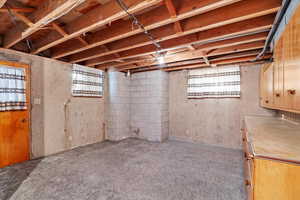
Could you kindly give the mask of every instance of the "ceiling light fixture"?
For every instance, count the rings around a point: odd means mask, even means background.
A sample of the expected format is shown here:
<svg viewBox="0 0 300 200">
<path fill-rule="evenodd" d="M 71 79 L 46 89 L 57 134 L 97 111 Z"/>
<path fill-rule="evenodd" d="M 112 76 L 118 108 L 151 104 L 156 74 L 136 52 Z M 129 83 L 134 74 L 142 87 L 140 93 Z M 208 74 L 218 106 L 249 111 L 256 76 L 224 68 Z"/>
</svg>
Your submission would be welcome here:
<svg viewBox="0 0 300 200">
<path fill-rule="evenodd" d="M 162 55 L 162 54 L 158 56 L 157 59 L 158 63 L 161 65 L 165 64 L 165 60 L 164 55 Z"/>
</svg>

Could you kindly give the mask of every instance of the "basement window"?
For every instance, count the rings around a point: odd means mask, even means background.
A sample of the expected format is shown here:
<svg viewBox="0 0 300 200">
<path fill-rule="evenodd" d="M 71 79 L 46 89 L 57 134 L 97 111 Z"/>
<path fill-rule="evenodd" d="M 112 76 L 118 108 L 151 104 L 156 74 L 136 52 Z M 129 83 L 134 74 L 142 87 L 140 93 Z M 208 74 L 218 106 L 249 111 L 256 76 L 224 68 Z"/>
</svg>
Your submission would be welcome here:
<svg viewBox="0 0 300 200">
<path fill-rule="evenodd" d="M 240 97 L 241 92 L 240 91 L 240 66 L 228 66 L 224 67 L 216 67 L 206 68 L 194 70 L 188 70 L 188 83 L 187 92 L 188 98 L 231 98 L 235 98 Z"/>
<path fill-rule="evenodd" d="M 104 75 L 102 70 L 100 70 L 75 64 L 73 65 L 72 74 L 72 95 L 78 97 L 102 97 L 103 95 L 103 91 Z"/>
</svg>

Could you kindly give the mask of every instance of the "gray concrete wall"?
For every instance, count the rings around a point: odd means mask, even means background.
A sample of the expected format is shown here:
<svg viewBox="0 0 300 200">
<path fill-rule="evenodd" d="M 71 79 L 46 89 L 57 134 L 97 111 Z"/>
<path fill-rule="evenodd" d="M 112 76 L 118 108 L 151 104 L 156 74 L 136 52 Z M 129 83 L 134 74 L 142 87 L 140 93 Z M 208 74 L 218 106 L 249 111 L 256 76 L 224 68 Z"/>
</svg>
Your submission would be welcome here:
<svg viewBox="0 0 300 200">
<path fill-rule="evenodd" d="M 131 75 L 130 90 L 131 98 L 130 103 L 131 109 L 130 107 L 131 118 L 130 122 L 131 130 L 132 134 L 139 138 L 146 139 L 152 141 L 157 141 L 161 142 L 168 138 L 169 126 L 168 100 L 169 96 L 168 89 L 169 80 L 168 77 L 168 73 L 158 70 L 156 71 L 144 72 Z"/>
<path fill-rule="evenodd" d="M 241 138 L 240 131 L 241 121 L 245 115 L 253 114 L 266 115 L 275 115 L 274 111 L 264 109 L 259 106 L 259 79 L 260 65 L 254 65 L 241 68 L 241 98 L 208 99 L 187 99 L 187 71 L 170 72 L 169 77 L 169 102 L 170 138 L 190 141 L 231 148 L 241 148 Z"/>
<path fill-rule="evenodd" d="M 26 54 L 6 49 L 0 49 L 0 59 L 25 63 L 31 65 L 31 101 L 32 105 L 31 116 L 31 157 L 35 158 L 52 154 L 67 150 L 79 146 L 102 141 L 104 140 L 104 98 L 93 98 L 71 97 L 71 65 L 66 63 L 36 56 Z"/>
</svg>

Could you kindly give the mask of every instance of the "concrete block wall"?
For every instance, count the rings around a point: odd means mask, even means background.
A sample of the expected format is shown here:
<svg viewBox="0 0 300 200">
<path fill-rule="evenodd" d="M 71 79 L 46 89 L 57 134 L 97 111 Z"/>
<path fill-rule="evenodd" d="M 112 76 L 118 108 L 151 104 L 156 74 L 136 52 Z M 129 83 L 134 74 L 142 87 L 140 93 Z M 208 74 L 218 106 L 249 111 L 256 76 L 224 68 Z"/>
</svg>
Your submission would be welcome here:
<svg viewBox="0 0 300 200">
<path fill-rule="evenodd" d="M 168 88 L 169 81 L 167 72 L 159 71 L 144 72 L 131 75 L 130 90 L 131 97 L 130 102 L 130 108 L 131 118 L 130 123 L 131 131 L 133 135 L 139 138 L 146 139 L 152 141 L 158 141 L 160 142 L 168 138 L 169 121 L 168 104 L 168 99 L 169 95 Z"/>
<path fill-rule="evenodd" d="M 106 139 L 113 141 L 118 141 L 126 138 L 131 137 L 130 126 L 130 85 L 130 77 L 125 77 L 124 73 L 118 72 L 113 69 L 110 69 L 107 74 L 108 75 L 107 94 L 107 99 L 105 108 L 106 118 Z"/>
</svg>

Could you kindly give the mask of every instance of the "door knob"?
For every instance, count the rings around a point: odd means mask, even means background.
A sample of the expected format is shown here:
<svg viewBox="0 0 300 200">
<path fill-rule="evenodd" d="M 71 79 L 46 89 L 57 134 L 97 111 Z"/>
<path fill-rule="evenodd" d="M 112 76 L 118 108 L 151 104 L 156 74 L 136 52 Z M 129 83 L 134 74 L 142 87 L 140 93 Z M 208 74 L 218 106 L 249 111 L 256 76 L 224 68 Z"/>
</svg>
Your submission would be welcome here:
<svg viewBox="0 0 300 200">
<path fill-rule="evenodd" d="M 288 90 L 288 93 L 292 95 L 295 95 L 296 94 L 296 90 Z"/>
<path fill-rule="evenodd" d="M 26 119 L 22 119 L 21 122 L 24 123 L 28 121 Z"/>
</svg>

